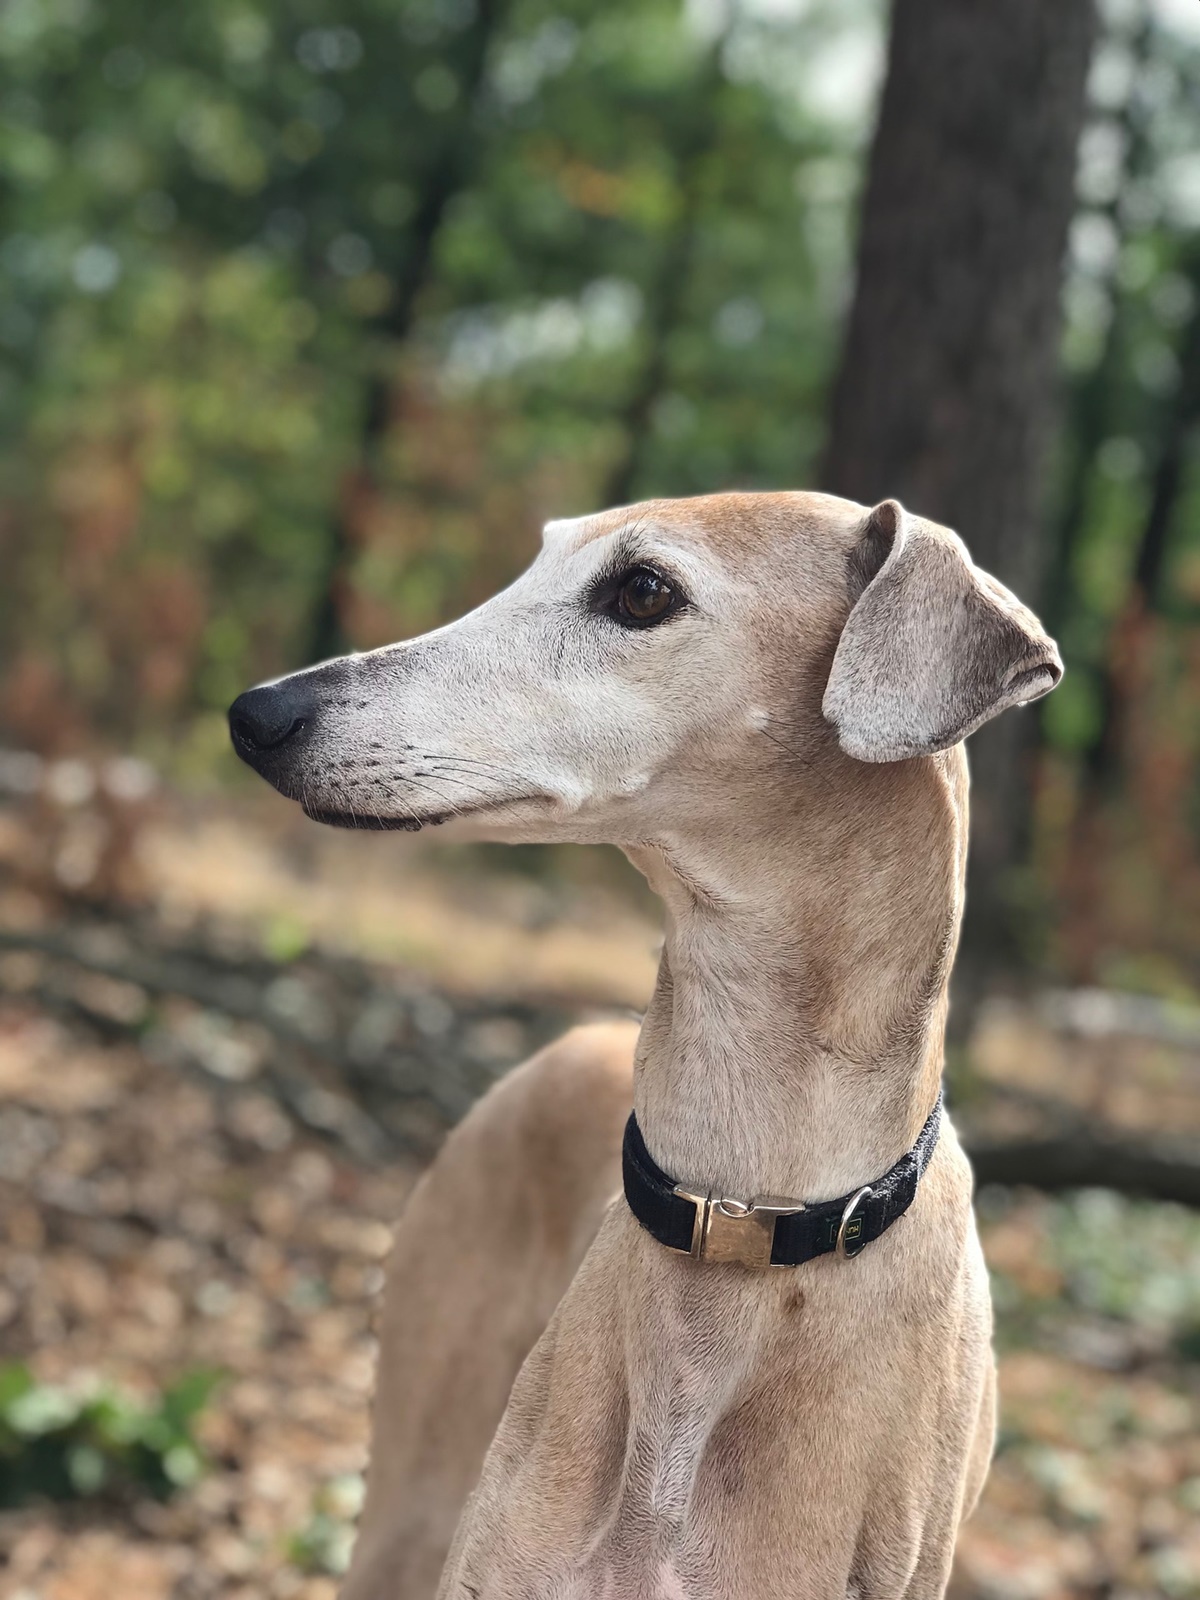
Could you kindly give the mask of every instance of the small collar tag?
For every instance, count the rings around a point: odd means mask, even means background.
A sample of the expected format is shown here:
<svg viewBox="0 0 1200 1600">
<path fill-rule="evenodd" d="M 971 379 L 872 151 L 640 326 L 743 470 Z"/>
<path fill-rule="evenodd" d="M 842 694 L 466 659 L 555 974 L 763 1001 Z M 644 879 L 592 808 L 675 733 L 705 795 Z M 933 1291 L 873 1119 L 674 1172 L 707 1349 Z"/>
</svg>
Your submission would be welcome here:
<svg viewBox="0 0 1200 1600">
<path fill-rule="evenodd" d="M 911 1206 L 921 1177 L 938 1143 L 944 1099 L 941 1092 L 914 1146 L 882 1177 L 839 1199 L 810 1204 L 767 1196 L 748 1202 L 698 1191 L 674 1182 L 651 1158 L 633 1113 L 627 1122 L 622 1149 L 625 1198 L 638 1222 L 665 1247 L 689 1254 L 697 1261 L 735 1263 L 750 1267 L 796 1266 L 827 1253 L 851 1259 L 892 1225 Z"/>
</svg>

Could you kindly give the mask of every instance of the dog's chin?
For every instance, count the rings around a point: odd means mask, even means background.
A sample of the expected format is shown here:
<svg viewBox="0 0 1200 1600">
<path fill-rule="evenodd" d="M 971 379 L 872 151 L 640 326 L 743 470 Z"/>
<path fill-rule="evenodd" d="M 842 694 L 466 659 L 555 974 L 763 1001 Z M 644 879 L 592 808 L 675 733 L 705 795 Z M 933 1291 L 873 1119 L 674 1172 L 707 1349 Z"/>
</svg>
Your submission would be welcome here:
<svg viewBox="0 0 1200 1600">
<path fill-rule="evenodd" d="M 447 814 L 404 817 L 377 816 L 359 812 L 324 810 L 303 803 L 302 810 L 310 820 L 332 827 L 353 830 L 386 831 L 398 830 L 416 832 L 427 826 L 441 826 L 448 818 Z"/>
<path fill-rule="evenodd" d="M 427 827 L 438 827 L 450 823 L 495 820 L 498 814 L 511 808 L 544 801 L 545 797 L 537 795 L 526 795 L 500 798 L 470 806 L 426 812 L 407 811 L 400 814 L 381 814 L 327 807 L 306 798 L 301 801 L 302 810 L 309 819 L 328 826 L 350 830 L 418 832 Z"/>
</svg>

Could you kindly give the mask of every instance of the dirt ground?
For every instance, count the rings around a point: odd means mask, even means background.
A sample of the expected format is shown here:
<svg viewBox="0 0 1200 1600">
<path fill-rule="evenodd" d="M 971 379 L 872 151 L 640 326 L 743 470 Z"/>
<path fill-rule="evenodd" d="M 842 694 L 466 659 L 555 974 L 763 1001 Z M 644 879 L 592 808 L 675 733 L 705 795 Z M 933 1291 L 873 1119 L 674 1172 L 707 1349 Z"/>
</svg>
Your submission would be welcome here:
<svg viewBox="0 0 1200 1600">
<path fill-rule="evenodd" d="M 417 1170 L 412 1160 L 371 1164 L 302 1129 L 252 1074 L 185 1075 L 142 1033 L 108 1038 L 20 997 L 0 1007 L 0 1363 L 27 1362 L 40 1382 L 71 1392 L 112 1384 L 150 1400 L 187 1373 L 215 1369 L 222 1375 L 195 1426 L 206 1469 L 164 1504 L 138 1493 L 23 1506 L 0 1513 L 0 1595 L 7 1600 L 250 1600 L 250 1596 L 331 1600 L 344 1564 L 360 1495 L 374 1354 L 371 1331 L 390 1228 Z M 1003 1412 L 998 1456 L 981 1508 L 961 1539 L 954 1594 L 1004 1600 L 1200 1596 L 1200 1217 L 1172 1206 L 1136 1204 L 1097 1190 L 1062 1201 L 996 1191 L 980 1197 L 985 1243 L 995 1280 Z M 511 883 L 467 894 L 447 888 L 425 952 L 439 982 L 466 963 L 464 926 L 514 919 L 508 942 L 488 932 L 480 965 L 494 989 L 517 981 L 513 943 L 560 1002 L 584 964 L 601 971 L 612 941 L 634 949 L 606 998 L 630 1004 L 652 963 L 652 928 L 639 911 L 622 910 L 616 935 L 591 888 L 564 902 L 551 890 Z M 320 862 L 280 884 L 239 873 L 236 846 L 226 843 L 222 870 L 158 866 L 173 915 L 232 881 L 230 913 L 251 924 L 258 913 L 318 921 L 331 893 Z M 1010 1009 L 980 1050 L 990 1076 L 1028 1063 L 1035 1026 L 1017 1027 Z"/>
</svg>

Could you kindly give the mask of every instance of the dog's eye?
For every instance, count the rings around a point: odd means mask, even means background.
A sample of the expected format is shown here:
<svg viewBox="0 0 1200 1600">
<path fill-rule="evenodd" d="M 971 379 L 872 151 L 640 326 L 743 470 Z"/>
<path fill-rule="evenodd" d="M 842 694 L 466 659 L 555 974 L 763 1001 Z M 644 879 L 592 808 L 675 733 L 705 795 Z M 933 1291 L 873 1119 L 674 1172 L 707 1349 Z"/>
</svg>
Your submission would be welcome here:
<svg viewBox="0 0 1200 1600">
<path fill-rule="evenodd" d="M 661 575 L 650 568 L 638 567 L 624 576 L 617 593 L 617 608 L 621 619 L 638 624 L 644 624 L 663 619 L 672 609 L 677 596 L 671 584 Z"/>
</svg>

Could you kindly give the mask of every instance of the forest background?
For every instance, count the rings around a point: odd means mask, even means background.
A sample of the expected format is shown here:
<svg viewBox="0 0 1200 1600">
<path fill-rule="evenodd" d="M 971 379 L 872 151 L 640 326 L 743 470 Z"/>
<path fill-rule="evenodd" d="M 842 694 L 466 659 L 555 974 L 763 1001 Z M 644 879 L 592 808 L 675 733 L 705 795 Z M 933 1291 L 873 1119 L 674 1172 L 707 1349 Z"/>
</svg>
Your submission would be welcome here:
<svg viewBox="0 0 1200 1600">
<path fill-rule="evenodd" d="M 829 458 L 828 420 L 853 275 L 858 209 L 886 48 L 886 19 L 875 0 L 737 5 L 518 0 L 354 0 L 253 6 L 240 0 L 169 9 L 125 0 L 8 0 L 0 16 L 5 79 L 0 210 L 0 722 L 10 743 L 50 755 L 105 748 L 140 753 L 181 782 L 236 782 L 222 711 L 244 685 L 346 647 L 366 648 L 433 627 L 490 593 L 528 561 L 543 520 L 649 495 L 829 482 L 870 499 L 872 473 Z M 1195 993 L 1200 813 L 1200 524 L 1194 448 L 1200 361 L 1198 6 L 1190 0 L 1111 0 L 1091 55 L 1085 106 L 1041 86 L 1077 159 L 1060 339 L 1046 316 L 1014 319 L 1005 343 L 1059 343 L 1057 425 L 1039 393 L 1017 398 L 1046 422 L 1033 512 L 998 551 L 986 521 L 1010 462 L 1003 451 L 949 510 L 976 554 L 1047 613 L 1070 670 L 1043 712 L 1009 811 L 1033 802 L 1029 829 L 1004 844 L 1002 869 L 1038 958 L 1069 979 Z M 978 159 L 1002 171 L 1028 118 L 1001 81 L 1006 117 Z M 927 173 L 911 198 L 918 230 L 940 201 Z M 1001 425 L 973 399 L 975 433 L 991 442 Z M 891 491 L 905 487 L 903 462 L 875 469 Z M 937 38 L 936 5 L 913 21 Z M 1057 243 L 1067 218 L 1039 229 Z M 910 412 L 938 398 L 910 392 Z"/>
<path fill-rule="evenodd" d="M 239 767 L 228 746 L 225 707 L 253 681 L 435 627 L 488 596 L 529 562 L 545 520 L 653 495 L 820 486 L 869 502 L 889 494 L 958 529 L 981 562 L 1042 611 L 1069 669 L 1054 696 L 974 738 L 974 859 L 948 1066 L 953 1105 L 974 1158 L 999 1318 L 1003 1416 L 997 1467 L 960 1550 L 954 1594 L 988 1600 L 1200 1594 L 1200 0 L 559 0 L 0 0 L 0 1346 L 0 1593 L 34 1598 L 331 1596 L 361 1491 L 372 1304 L 389 1222 L 435 1141 L 499 1072 L 573 1017 L 639 1008 L 653 978 L 657 926 L 650 898 L 616 852 L 504 849 L 320 832 Z"/>
</svg>

